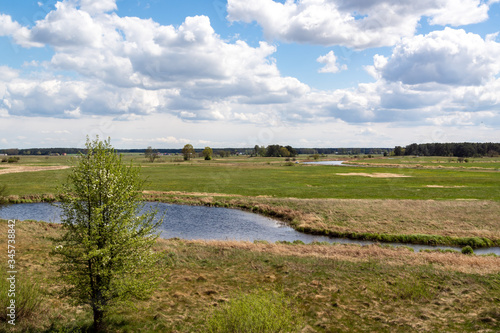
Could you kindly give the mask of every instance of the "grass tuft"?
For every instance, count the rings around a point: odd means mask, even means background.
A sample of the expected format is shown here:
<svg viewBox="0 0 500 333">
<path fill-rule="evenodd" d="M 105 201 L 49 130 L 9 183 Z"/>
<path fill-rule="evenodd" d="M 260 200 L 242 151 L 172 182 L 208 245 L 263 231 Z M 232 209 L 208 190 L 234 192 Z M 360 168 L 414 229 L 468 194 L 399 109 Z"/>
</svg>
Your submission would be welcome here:
<svg viewBox="0 0 500 333">
<path fill-rule="evenodd" d="M 8 321 L 14 318 L 16 322 L 31 319 L 36 315 L 40 313 L 40 307 L 43 301 L 43 294 L 41 288 L 38 283 L 28 280 L 17 275 L 15 276 L 15 280 L 7 280 L 10 276 L 5 271 L 1 273 L 0 284 L 0 308 L 5 309 L 11 304 L 11 300 L 15 300 L 15 318 L 9 317 L 6 310 L 0 312 L 0 319 L 3 321 Z"/>
</svg>

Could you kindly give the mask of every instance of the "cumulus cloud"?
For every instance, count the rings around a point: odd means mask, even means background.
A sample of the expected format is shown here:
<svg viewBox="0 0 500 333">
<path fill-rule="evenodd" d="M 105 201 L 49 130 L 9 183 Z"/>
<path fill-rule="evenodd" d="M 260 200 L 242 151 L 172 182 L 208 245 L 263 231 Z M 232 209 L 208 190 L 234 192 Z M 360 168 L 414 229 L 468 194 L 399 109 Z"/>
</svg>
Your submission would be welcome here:
<svg viewBox="0 0 500 333">
<path fill-rule="evenodd" d="M 483 40 L 479 35 L 449 28 L 446 28 L 442 31 L 435 31 L 428 34 L 405 39 L 395 47 L 389 59 L 377 56 L 375 60 L 375 68 L 382 77 L 389 81 L 400 81 L 405 84 L 411 85 L 429 83 L 436 83 L 448 85 L 480 85 L 490 80 L 500 72 L 500 44 L 492 40 Z"/>
<path fill-rule="evenodd" d="M 235 116 L 230 106 L 234 103 L 256 104 L 283 103 L 309 92 L 309 87 L 294 78 L 281 76 L 272 56 L 277 47 L 263 41 L 255 48 L 240 40 L 229 43 L 215 33 L 207 16 L 187 17 L 179 27 L 161 25 L 151 19 L 142 19 L 135 17 L 122 17 L 107 11 L 115 9 L 115 1 L 59 1 L 53 10 L 31 28 L 22 27 L 5 16 L 2 24 L 9 27 L 8 33 L 14 38 L 17 31 L 23 30 L 22 38 L 13 39 L 22 46 L 48 45 L 54 48 L 55 53 L 47 65 L 49 69 L 77 72 L 86 79 L 79 81 L 72 80 L 64 87 L 54 89 L 56 94 L 39 87 L 48 86 L 49 82 L 37 82 L 27 86 L 23 95 L 17 87 L 28 83 L 21 81 L 9 83 L 7 101 L 12 114 L 19 114 L 24 106 L 31 110 L 26 114 L 40 114 L 65 117 L 77 117 L 81 114 L 111 113 L 123 119 L 131 119 L 121 114 L 127 112 L 140 115 L 156 112 L 168 112 L 196 119 L 229 119 Z M 76 85 L 80 86 L 80 93 L 62 91 Z M 40 109 L 30 107 L 39 98 L 43 104 Z M 62 94 L 67 97 L 57 98 L 57 94 Z"/>
<path fill-rule="evenodd" d="M 347 65 L 343 65 L 339 68 L 338 64 L 337 63 L 337 58 L 335 55 L 333 51 L 331 51 L 325 55 L 321 56 L 317 58 L 317 62 L 324 64 L 324 68 L 323 66 L 318 72 L 323 73 L 336 73 L 340 71 L 341 70 L 345 70 L 347 69 Z"/>
<path fill-rule="evenodd" d="M 271 0 L 228 0 L 228 20 L 233 21 L 240 21 L 248 23 L 255 21 L 262 27 L 268 39 L 275 39 L 292 42 L 326 45 L 341 45 L 357 49 L 394 45 L 402 37 L 412 36 L 421 18 L 428 17 L 431 24 L 460 26 L 485 21 L 488 17 L 489 5 L 476 0 L 427 0 L 402 2 L 398 0 L 353 1 L 347 0 L 290 0 L 283 3 Z"/>
<path fill-rule="evenodd" d="M 4 14 L 0 16 L 0 31 L 21 45 L 28 47 L 47 45 L 54 48 L 54 56 L 39 69 L 44 73 L 23 76 L 22 72 L 5 66 L 0 67 L 0 116 L 3 120 L 12 116 L 75 118 L 86 119 L 95 115 L 107 115 L 113 121 L 139 121 L 161 114 L 192 123 L 211 121 L 278 125 L 331 122 L 362 123 L 406 122 L 451 125 L 475 123 L 480 120 L 498 121 L 500 82 L 498 78 L 500 51 L 494 35 L 482 38 L 478 35 L 450 28 L 420 36 L 413 36 L 416 24 L 426 14 L 432 24 L 463 24 L 484 19 L 485 4 L 474 0 L 467 0 L 472 14 L 466 18 L 458 11 L 440 15 L 450 4 L 449 0 L 426 1 L 403 4 L 396 0 L 374 1 L 338 1 L 316 0 L 288 1 L 284 4 L 268 0 L 248 2 L 230 0 L 228 4 L 229 17 L 233 20 L 251 21 L 257 18 L 268 36 L 286 40 L 329 45 L 340 44 L 358 48 L 385 45 L 395 45 L 391 56 L 375 55 L 372 66 L 365 67 L 376 80 L 372 83 L 364 83 L 352 88 L 327 91 L 313 89 L 295 78 L 282 76 L 273 58 L 276 46 L 267 41 L 253 47 L 240 39 L 230 43 L 216 34 L 207 16 L 187 17 L 180 26 L 162 25 L 151 19 L 117 16 L 115 1 L 60 1 L 53 10 L 31 28 L 23 27 Z M 338 63 L 335 53 L 331 51 L 316 58 L 323 66 L 318 72 L 334 73 L 347 68 Z M 465 120 L 452 121 L 461 111 L 473 114 Z M 49 73 L 62 70 L 73 73 L 67 77 Z M 166 136 L 164 143 L 183 143 Z"/>
<path fill-rule="evenodd" d="M 117 9 L 116 2 L 116 0 L 81 0 L 79 1 L 80 5 L 80 9 L 89 13 L 94 14 L 107 12 L 112 11 Z"/>
</svg>

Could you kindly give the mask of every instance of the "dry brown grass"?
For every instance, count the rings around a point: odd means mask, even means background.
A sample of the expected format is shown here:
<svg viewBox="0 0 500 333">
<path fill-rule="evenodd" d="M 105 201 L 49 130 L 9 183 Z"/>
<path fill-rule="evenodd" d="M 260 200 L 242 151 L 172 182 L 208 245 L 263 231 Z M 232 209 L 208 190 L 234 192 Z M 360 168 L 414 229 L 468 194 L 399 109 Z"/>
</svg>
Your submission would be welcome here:
<svg viewBox="0 0 500 333">
<path fill-rule="evenodd" d="M 193 244 L 221 249 L 239 249 L 247 251 L 276 254 L 282 256 L 293 256 L 310 257 L 349 261 L 354 262 L 366 262 L 375 260 L 392 265 L 424 265 L 435 264 L 437 268 L 444 270 L 466 273 L 485 274 L 491 274 L 500 273 L 500 258 L 491 256 L 469 256 L 458 253 L 420 252 L 412 252 L 405 248 L 385 248 L 377 245 L 361 246 L 351 244 L 319 245 L 302 245 L 268 244 L 234 241 L 211 241 L 194 240 L 190 241 L 183 241 L 187 244 Z M 163 248 L 168 245 L 172 241 L 160 239 L 158 243 L 159 248 Z"/>
<path fill-rule="evenodd" d="M 402 234 L 423 234 L 462 237 L 485 237 L 494 240 L 500 239 L 500 203 L 492 201 L 435 201 L 429 200 L 425 201 L 419 200 L 350 200 L 336 199 L 314 200 L 297 200 L 289 199 L 290 205 L 306 215 L 306 220 L 299 221 L 299 225 L 336 231 L 349 231 L 373 233 Z"/>
</svg>

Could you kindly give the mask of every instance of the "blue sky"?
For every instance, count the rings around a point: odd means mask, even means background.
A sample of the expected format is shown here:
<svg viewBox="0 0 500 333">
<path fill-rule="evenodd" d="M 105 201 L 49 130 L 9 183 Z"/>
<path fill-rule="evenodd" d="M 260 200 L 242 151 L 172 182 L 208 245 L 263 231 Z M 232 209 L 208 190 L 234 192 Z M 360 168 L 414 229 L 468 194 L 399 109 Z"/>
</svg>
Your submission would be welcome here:
<svg viewBox="0 0 500 333">
<path fill-rule="evenodd" d="M 172 1 L 87 0 L 39 1 L 18 0 L 0 2 L 0 148 L 57 147 L 83 146 L 86 136 L 110 137 L 117 148 L 179 148 L 188 142 L 197 147 L 249 147 L 279 143 L 299 147 L 390 147 L 418 142 L 500 141 L 500 0 L 428 0 L 402 2 L 398 0 L 287 0 Z"/>
</svg>

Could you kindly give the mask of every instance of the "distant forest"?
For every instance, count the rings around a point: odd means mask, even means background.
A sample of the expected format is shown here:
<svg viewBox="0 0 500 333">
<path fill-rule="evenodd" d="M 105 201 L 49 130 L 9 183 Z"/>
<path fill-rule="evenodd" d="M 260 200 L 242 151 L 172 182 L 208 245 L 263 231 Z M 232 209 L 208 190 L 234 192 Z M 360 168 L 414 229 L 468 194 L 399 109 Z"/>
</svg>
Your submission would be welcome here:
<svg viewBox="0 0 500 333">
<path fill-rule="evenodd" d="M 394 148 L 292 148 L 289 146 L 285 146 L 294 153 L 299 154 L 322 154 L 326 155 L 331 154 L 351 155 L 370 154 L 377 154 L 390 153 Z M 77 148 L 41 148 L 19 149 L 0 149 L 0 154 L 15 155 L 56 155 L 85 153 L 85 149 Z M 242 154 L 247 155 L 255 155 L 255 148 L 213 148 L 216 153 L 225 152 L 226 156 L 231 155 L 238 155 Z M 182 149 L 163 149 L 157 148 L 155 151 L 162 154 L 182 154 Z M 122 153 L 145 153 L 146 147 L 143 149 L 117 149 L 117 152 Z M 279 148 L 283 146 L 275 145 L 271 145 L 266 148 L 260 147 L 264 149 L 270 148 L 272 151 L 275 147 Z M 199 153 L 203 151 L 203 148 L 195 148 L 195 152 Z M 270 154 L 269 156 L 274 156 L 274 154 Z"/>
<path fill-rule="evenodd" d="M 496 157 L 500 155 L 500 143 L 471 143 L 466 142 L 462 143 L 442 143 L 412 144 L 405 147 L 397 146 L 394 149 L 393 153 L 397 156 L 411 155 L 426 156 L 444 156 L 467 157 L 481 157 L 485 156 Z"/>
<path fill-rule="evenodd" d="M 465 143 L 440 143 L 412 144 L 405 147 L 397 146 L 394 148 L 293 148 L 290 146 L 285 146 L 292 156 L 299 154 L 314 155 L 312 154 L 329 155 L 373 155 L 377 154 L 401 156 L 411 155 L 428 156 L 480 157 L 485 156 L 495 157 L 500 156 L 500 143 Z M 279 151 L 284 146 L 276 145 L 271 145 L 266 147 L 242 148 L 214 148 L 214 153 L 221 156 L 240 155 L 280 156 Z M 28 149 L 0 149 L 0 154 L 15 155 L 59 155 L 84 153 L 86 150 L 79 148 L 32 148 Z M 163 154 L 182 154 L 182 149 L 155 149 L 156 152 Z M 142 149 L 116 149 L 120 153 L 145 153 L 146 148 Z M 197 148 L 195 152 L 200 154 L 204 148 Z M 258 153 L 259 148 L 266 153 Z"/>
</svg>

